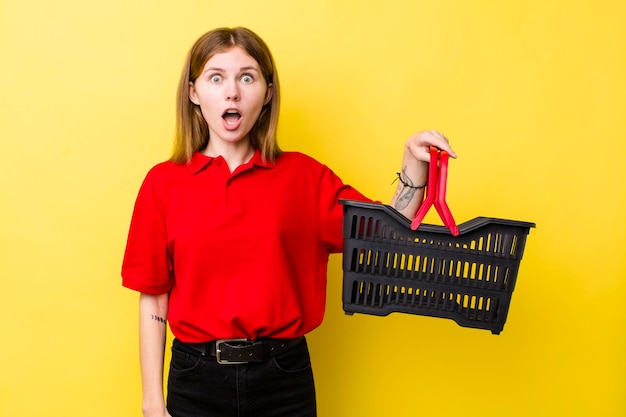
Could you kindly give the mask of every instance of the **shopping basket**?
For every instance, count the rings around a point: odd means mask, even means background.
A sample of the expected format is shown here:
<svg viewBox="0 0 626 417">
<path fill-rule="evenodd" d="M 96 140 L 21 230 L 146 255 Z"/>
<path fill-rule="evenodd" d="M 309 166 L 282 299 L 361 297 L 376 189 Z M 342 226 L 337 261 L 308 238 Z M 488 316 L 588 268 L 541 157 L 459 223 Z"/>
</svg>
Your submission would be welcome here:
<svg viewBox="0 0 626 417">
<path fill-rule="evenodd" d="M 445 183 L 447 179 L 447 154 L 431 148 L 431 162 L 426 197 L 414 220 L 410 221 L 391 206 L 382 204 L 343 200 L 344 214 L 343 233 L 344 241 L 343 264 L 343 307 L 346 314 L 361 313 L 382 316 L 397 312 L 452 319 L 461 326 L 488 330 L 498 335 L 504 328 L 527 236 L 534 223 L 494 218 L 479 217 L 456 226 L 445 202 Z M 445 226 L 421 224 L 421 220 L 433 203 Z"/>
</svg>

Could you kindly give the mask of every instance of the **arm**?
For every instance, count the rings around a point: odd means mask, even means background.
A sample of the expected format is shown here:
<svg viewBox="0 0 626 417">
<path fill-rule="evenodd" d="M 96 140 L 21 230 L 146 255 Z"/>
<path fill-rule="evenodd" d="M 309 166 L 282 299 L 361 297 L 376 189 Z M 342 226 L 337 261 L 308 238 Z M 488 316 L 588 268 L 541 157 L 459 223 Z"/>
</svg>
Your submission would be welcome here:
<svg viewBox="0 0 626 417">
<path fill-rule="evenodd" d="M 456 155 L 450 146 L 446 137 L 442 133 L 433 130 L 416 133 L 405 142 L 400 178 L 398 185 L 390 204 L 392 206 L 406 217 L 410 219 L 414 218 L 417 211 L 423 200 L 424 192 L 424 187 L 427 183 L 428 169 L 430 158 L 429 150 L 430 146 L 434 146 L 443 151 L 447 151 L 452 158 L 456 158 Z"/>
<path fill-rule="evenodd" d="M 144 417 L 169 416 L 166 409 L 163 390 L 163 378 L 166 332 L 166 323 L 169 294 L 152 295 L 141 293 L 139 303 L 139 333 L 140 361 L 142 384 L 142 408 Z"/>
</svg>

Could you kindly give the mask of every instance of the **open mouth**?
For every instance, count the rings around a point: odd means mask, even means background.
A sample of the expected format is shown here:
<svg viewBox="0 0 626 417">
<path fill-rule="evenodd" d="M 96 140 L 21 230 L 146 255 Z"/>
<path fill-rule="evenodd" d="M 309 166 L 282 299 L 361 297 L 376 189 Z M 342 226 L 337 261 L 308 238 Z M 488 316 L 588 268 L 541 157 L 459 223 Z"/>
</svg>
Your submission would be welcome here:
<svg viewBox="0 0 626 417">
<path fill-rule="evenodd" d="M 227 124 L 232 125 L 236 124 L 240 119 L 241 118 L 241 114 L 236 110 L 227 110 L 222 116 L 222 117 L 225 121 Z"/>
</svg>

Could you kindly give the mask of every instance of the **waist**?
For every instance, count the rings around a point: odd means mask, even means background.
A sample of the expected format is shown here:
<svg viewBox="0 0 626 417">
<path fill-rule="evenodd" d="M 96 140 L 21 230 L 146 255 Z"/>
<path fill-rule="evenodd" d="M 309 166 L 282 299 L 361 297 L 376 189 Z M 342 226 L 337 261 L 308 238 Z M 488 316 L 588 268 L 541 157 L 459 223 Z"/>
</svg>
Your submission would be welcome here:
<svg viewBox="0 0 626 417">
<path fill-rule="evenodd" d="M 239 339 L 222 339 L 204 343 L 189 343 L 183 342 L 178 339 L 174 339 L 173 343 L 174 347 L 186 347 L 196 351 L 203 356 L 211 356 L 216 358 L 217 363 L 224 364 L 241 364 L 268 361 L 273 357 L 287 351 L 305 341 L 304 336 L 292 339 L 274 338 L 262 338 L 257 340 Z"/>
</svg>

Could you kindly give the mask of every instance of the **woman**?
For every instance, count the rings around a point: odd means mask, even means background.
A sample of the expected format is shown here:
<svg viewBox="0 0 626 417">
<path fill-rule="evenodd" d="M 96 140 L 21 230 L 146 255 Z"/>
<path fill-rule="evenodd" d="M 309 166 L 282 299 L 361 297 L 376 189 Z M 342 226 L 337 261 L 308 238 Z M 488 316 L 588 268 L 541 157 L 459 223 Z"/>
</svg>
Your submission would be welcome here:
<svg viewBox="0 0 626 417">
<path fill-rule="evenodd" d="M 219 28 L 201 36 L 189 52 L 178 89 L 176 141 L 172 158 L 150 170 L 141 186 L 134 209 L 122 270 L 123 285 L 140 293 L 140 353 L 144 416 L 316 416 L 315 391 L 305 335 L 321 323 L 324 311 L 328 254 L 342 251 L 342 209 L 338 199 L 370 200 L 343 182 L 328 168 L 302 153 L 280 151 L 275 138 L 281 94 L 274 61 L 266 44 L 254 33 L 244 28 Z M 428 168 L 429 146 L 435 146 L 455 156 L 445 137 L 437 131 L 419 132 L 406 141 L 398 187 L 391 203 L 407 217 L 413 217 L 421 201 Z M 162 389 L 164 353 L 167 321 L 174 335 L 168 382 L 167 408 Z"/>
</svg>

